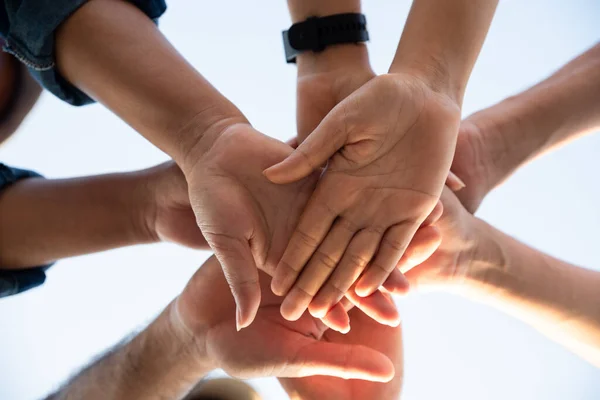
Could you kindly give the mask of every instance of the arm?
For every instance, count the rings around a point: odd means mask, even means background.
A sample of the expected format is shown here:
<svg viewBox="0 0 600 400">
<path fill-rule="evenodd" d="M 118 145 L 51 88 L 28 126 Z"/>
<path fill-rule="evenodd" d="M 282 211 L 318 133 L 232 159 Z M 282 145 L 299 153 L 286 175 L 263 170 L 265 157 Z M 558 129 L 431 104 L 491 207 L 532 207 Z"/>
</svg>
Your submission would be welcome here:
<svg viewBox="0 0 600 400">
<path fill-rule="evenodd" d="M 600 367 L 600 291 L 600 272 L 584 269 L 554 258 L 536 250 L 481 222 L 486 233 L 487 240 L 482 242 L 475 258 L 471 263 L 470 288 L 469 292 L 471 297 L 484 303 L 492 305 L 525 322 L 595 365 Z M 497 256 L 490 259 L 491 253 Z"/>
<path fill-rule="evenodd" d="M 132 174 L 113 174 L 103 176 L 69 179 L 48 180 L 41 178 L 31 178 L 20 181 L 4 190 L 0 195 L 0 265 L 4 268 L 20 268 L 46 264 L 62 258 L 124 246 L 152 241 L 150 233 L 143 224 L 142 214 L 146 207 L 142 207 L 146 202 L 140 181 Z"/>
<path fill-rule="evenodd" d="M 587 133 L 600 126 L 600 43 L 590 49 L 567 64 L 553 75 L 529 89 L 468 117 L 462 124 L 452 170 L 464 180 L 468 186 L 458 195 L 470 211 L 474 211 L 487 193 L 500 184 L 525 163 Z"/>
<path fill-rule="evenodd" d="M 429 87 L 448 96 L 460 107 L 469 77 L 489 28 L 498 0 L 454 0 L 441 2 L 436 0 L 414 0 L 389 73 L 407 73 L 425 81 Z"/>
<path fill-rule="evenodd" d="M 143 171 L 66 179 L 47 180 L 42 178 L 23 179 L 4 189 L 0 194 L 0 268 L 23 268 L 47 264 L 58 259 L 132 245 L 166 240 L 196 248 L 208 247 L 196 223 L 190 206 L 185 179 L 174 163 L 166 163 Z"/>
<path fill-rule="evenodd" d="M 110 109 L 155 145 L 170 155 L 185 171 L 186 157 L 197 145 L 208 144 L 208 139 L 200 141 L 207 131 L 218 132 L 234 122 L 247 122 L 240 111 L 204 79 L 170 44 L 150 19 L 133 5 L 121 0 L 91 0 L 81 7 L 60 26 L 56 34 L 56 51 L 57 65 L 61 73 L 67 80 Z"/>
<path fill-rule="evenodd" d="M 448 189 L 442 195 L 444 214 L 437 225 L 442 233 L 443 239 L 439 248 L 428 260 L 405 272 L 413 288 L 437 288 L 460 294 L 477 301 L 491 305 L 523 321 L 596 365 L 600 365 L 600 294 L 600 272 L 583 269 L 548 256 L 523 244 L 476 218 L 466 210 Z"/>
<path fill-rule="evenodd" d="M 443 2 L 426 0 L 414 1 L 390 74 L 374 77 L 337 104 L 288 158 L 264 171 L 272 182 L 280 184 L 296 181 L 327 162 L 327 166 L 278 266 L 273 281 L 273 291 L 288 298 L 283 316 L 292 320 L 302 314 L 319 292 L 320 306 L 333 304 L 356 283 L 356 293 L 367 297 L 383 284 L 400 260 L 419 227 L 437 203 L 452 162 L 458 131 L 464 89 L 490 23 L 497 1 L 489 0 L 474 2 L 459 0 Z"/>
<path fill-rule="evenodd" d="M 367 46 L 363 43 L 354 44 L 350 43 L 331 46 L 320 52 L 313 52 L 309 51 L 299 54 L 296 61 L 297 71 L 297 125 L 299 142 L 303 141 L 319 124 L 322 120 L 338 103 L 376 75 L 370 67 Z M 288 0 L 288 7 L 293 24 L 314 16 L 326 16 L 345 13 L 361 13 L 361 0 L 337 0 L 329 1 L 307 0 Z"/>
<path fill-rule="evenodd" d="M 127 343 L 112 350 L 81 372 L 60 390 L 50 396 L 45 400 L 90 399 L 90 400 L 111 398 L 115 400 L 150 399 L 179 399 L 213 368 L 206 355 L 198 351 L 199 347 L 195 337 L 185 329 L 179 320 L 174 301 L 144 330 Z"/>
</svg>

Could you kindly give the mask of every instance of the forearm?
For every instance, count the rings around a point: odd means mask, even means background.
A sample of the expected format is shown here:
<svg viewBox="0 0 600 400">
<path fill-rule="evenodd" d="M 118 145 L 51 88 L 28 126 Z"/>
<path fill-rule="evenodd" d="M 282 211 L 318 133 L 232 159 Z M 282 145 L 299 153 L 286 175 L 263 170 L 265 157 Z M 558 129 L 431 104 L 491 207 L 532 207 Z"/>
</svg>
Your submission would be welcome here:
<svg viewBox="0 0 600 400">
<path fill-rule="evenodd" d="M 480 111 L 466 120 L 476 125 L 482 133 L 484 140 L 489 141 L 492 152 L 488 158 L 492 167 L 490 179 L 491 189 L 509 176 L 523 164 L 600 126 L 600 43 L 569 63 L 547 79 L 520 94 L 509 98 L 490 108 Z"/>
<path fill-rule="evenodd" d="M 471 263 L 471 272 L 468 286 L 475 299 L 500 309 L 532 326 L 544 334 L 596 365 L 600 365 L 600 273 L 571 265 L 535 250 L 485 224 L 483 237 L 487 237 L 487 244 L 480 247 L 478 255 Z"/>
<path fill-rule="evenodd" d="M 111 399 L 115 400 L 146 399 L 179 399 L 188 391 L 205 375 L 213 368 L 201 352 L 193 336 L 185 330 L 180 322 L 173 302 L 147 328 L 128 343 L 112 351 L 84 370 L 63 388 L 46 399 L 51 400 L 86 399 Z"/>
<path fill-rule="evenodd" d="M 134 6 L 122 0 L 91 0 L 75 12 L 57 31 L 56 38 L 57 65 L 64 77 L 92 97 L 105 105 L 154 144 L 170 155 L 181 166 L 191 148 L 197 145 L 208 131 L 218 131 L 231 122 L 245 121 L 239 110 L 206 81 L 170 44 L 150 19 Z"/>
<path fill-rule="evenodd" d="M 391 73 L 402 72 L 417 76 L 436 90 L 448 95 L 460 106 L 471 71 L 480 51 L 496 8 L 498 0 L 451 0 L 447 1 L 429 0 L 414 0 L 395 56 L 390 69 Z"/>
<path fill-rule="evenodd" d="M 148 242 L 155 240 L 145 223 L 145 215 L 150 196 L 140 173 L 127 173 L 68 179 L 47 180 L 40 178 L 25 179 L 10 186 L 0 193 L 0 267 L 5 268 L 21 268 L 47 264 L 58 259 L 130 245 Z"/>
</svg>

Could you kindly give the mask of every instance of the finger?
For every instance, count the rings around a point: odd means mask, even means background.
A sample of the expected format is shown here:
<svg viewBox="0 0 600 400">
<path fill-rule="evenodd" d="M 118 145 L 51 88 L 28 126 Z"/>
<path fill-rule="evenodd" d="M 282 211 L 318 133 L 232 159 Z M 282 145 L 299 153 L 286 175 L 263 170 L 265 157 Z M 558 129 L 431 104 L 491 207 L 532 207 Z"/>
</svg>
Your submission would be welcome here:
<svg viewBox="0 0 600 400">
<path fill-rule="evenodd" d="M 435 226 L 429 226 L 420 229 L 415 235 L 413 242 L 417 240 L 414 246 L 410 245 L 397 266 L 398 270 L 404 274 L 416 266 L 426 261 L 433 255 L 440 245 L 442 241 L 442 235 L 440 230 Z"/>
<path fill-rule="evenodd" d="M 350 329 L 350 320 L 347 312 L 344 307 L 341 303 L 337 303 L 321 320 L 327 327 L 343 334 L 349 333 Z"/>
<path fill-rule="evenodd" d="M 338 119 L 334 117 L 326 117 L 312 133 L 285 159 L 279 163 L 268 168 L 262 173 L 272 182 L 278 184 L 284 184 L 297 181 L 307 176 L 327 162 L 346 142 L 346 134 L 344 130 L 340 128 L 340 123 Z"/>
<path fill-rule="evenodd" d="M 408 279 L 403 276 L 405 272 L 427 260 L 437 249 L 441 243 L 442 237 L 441 233 L 437 227 L 433 226 L 428 226 L 419 229 L 415 235 L 406 251 L 397 265 L 397 267 L 390 275 L 383 285 L 384 288 L 393 294 L 399 295 L 406 294 L 409 288 L 407 283 Z"/>
<path fill-rule="evenodd" d="M 358 379 L 376 382 L 389 382 L 394 376 L 395 372 L 393 364 L 389 358 L 383 354 L 366 346 L 334 343 L 322 341 L 314 341 L 310 344 L 298 343 L 297 352 L 294 358 L 278 376 L 283 377 L 301 377 L 319 375 L 332 376 L 345 379 Z"/>
<path fill-rule="evenodd" d="M 444 211 L 442 200 L 438 200 L 435 207 L 434 208 L 428 216 L 423 222 L 420 227 L 422 227 L 435 224 L 441 217 L 443 214 L 443 209 Z"/>
<path fill-rule="evenodd" d="M 374 259 L 367 268 L 365 272 L 356 285 L 356 293 L 360 296 L 365 297 L 375 292 L 385 281 L 400 260 L 416 231 L 418 226 L 411 222 L 406 222 L 394 225 L 387 230 L 382 239 L 377 254 Z M 407 280 L 406 285 L 409 285 Z"/>
<path fill-rule="evenodd" d="M 314 297 L 331 275 L 337 273 L 338 268 L 338 264 L 348 245 L 352 240 L 357 228 L 353 223 L 346 219 L 340 218 L 334 224 L 331 230 L 321 245 L 312 256 L 309 262 L 302 272 L 296 283 L 291 289 L 283 303 L 281 308 L 284 318 L 293 321 L 298 319 L 308 307 Z M 327 311 L 343 297 L 343 293 L 335 302 L 331 302 L 318 318 L 324 317 Z M 348 287 L 354 282 L 352 281 Z"/>
<path fill-rule="evenodd" d="M 223 269 L 224 275 L 230 288 L 236 303 L 236 326 L 238 331 L 250 325 L 254 319 L 259 308 L 261 296 L 258 271 L 248 242 L 242 238 L 238 238 L 222 235 L 207 235 L 207 240 L 214 252 Z"/>
<path fill-rule="evenodd" d="M 399 269 L 395 268 L 390 274 L 382 286 L 387 292 L 394 294 L 405 294 L 408 290 L 409 286 L 406 284 L 407 280 Z"/>
<path fill-rule="evenodd" d="M 450 170 L 445 184 L 454 192 L 456 192 L 466 187 L 466 184 L 455 174 L 451 171 Z"/>
<path fill-rule="evenodd" d="M 397 309 L 392 299 L 380 291 L 377 291 L 371 295 L 366 297 L 359 297 L 351 287 L 351 289 L 346 296 L 349 301 L 367 315 L 378 323 L 394 327 L 398 326 L 400 323 L 400 317 Z"/>
<path fill-rule="evenodd" d="M 368 264 L 375 253 L 378 245 L 381 239 L 381 235 L 375 231 L 367 230 L 361 230 L 351 240 L 338 266 L 324 285 L 319 291 L 308 307 L 312 316 L 316 318 L 321 318 L 327 313 L 329 309 L 343 298 L 350 288 L 360 276 Z"/>
<path fill-rule="evenodd" d="M 297 226 L 283 255 L 276 268 L 271 285 L 272 292 L 279 296 L 284 296 L 296 281 L 298 276 L 306 264 L 328 233 L 334 221 L 337 216 L 336 212 L 317 200 L 310 200 Z"/>
</svg>

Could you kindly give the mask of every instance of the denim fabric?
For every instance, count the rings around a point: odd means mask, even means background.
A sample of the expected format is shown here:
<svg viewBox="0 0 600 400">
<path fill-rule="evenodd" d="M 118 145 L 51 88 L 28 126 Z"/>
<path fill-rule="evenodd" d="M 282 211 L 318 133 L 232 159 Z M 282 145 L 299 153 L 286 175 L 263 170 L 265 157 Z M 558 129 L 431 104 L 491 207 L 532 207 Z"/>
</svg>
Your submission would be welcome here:
<svg viewBox="0 0 600 400">
<path fill-rule="evenodd" d="M 49 265 L 45 266 L 30 268 L 22 270 L 2 270 L 0 264 L 0 298 L 20 293 L 40 285 L 44 283 L 46 277 L 45 272 L 49 267 Z M 40 177 L 40 175 L 34 172 L 10 167 L 0 163 L 0 192 L 7 187 L 19 180 L 34 177 Z"/>
<path fill-rule="evenodd" d="M 69 83 L 60 75 L 55 66 L 54 41 L 54 33 L 61 23 L 88 0 L 3 0 L 0 12 L 0 34 L 7 40 L 3 50 L 12 54 L 27 66 L 34 77 L 48 90 L 61 99 L 73 105 L 84 105 L 94 101 Z M 166 4 L 164 0 L 129 0 L 153 20 L 157 20 L 166 10 Z"/>
</svg>

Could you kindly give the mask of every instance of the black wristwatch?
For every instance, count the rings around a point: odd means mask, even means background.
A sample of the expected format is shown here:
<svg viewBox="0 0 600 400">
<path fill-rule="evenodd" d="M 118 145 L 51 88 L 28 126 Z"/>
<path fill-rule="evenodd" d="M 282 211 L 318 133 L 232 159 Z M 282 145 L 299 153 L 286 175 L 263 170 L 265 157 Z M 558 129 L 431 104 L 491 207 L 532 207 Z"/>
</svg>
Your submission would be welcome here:
<svg viewBox="0 0 600 400">
<path fill-rule="evenodd" d="M 369 40 L 369 36 L 366 26 L 366 16 L 362 14 L 347 13 L 349 14 L 340 14 L 323 17 L 310 17 L 305 21 L 294 24 L 287 31 L 283 31 L 283 37 L 285 53 L 287 63 L 295 63 L 297 55 L 305 51 L 321 52 L 328 46 L 337 44 L 365 42 Z"/>
</svg>

